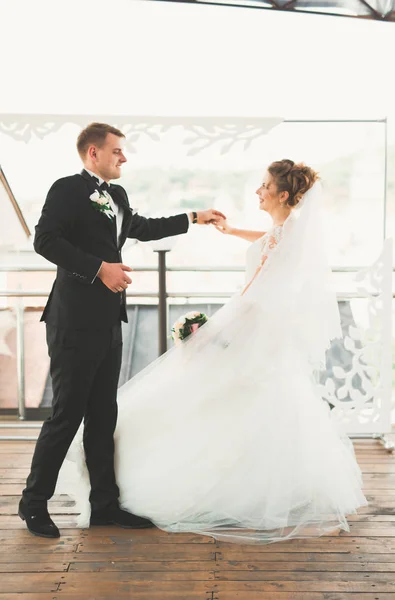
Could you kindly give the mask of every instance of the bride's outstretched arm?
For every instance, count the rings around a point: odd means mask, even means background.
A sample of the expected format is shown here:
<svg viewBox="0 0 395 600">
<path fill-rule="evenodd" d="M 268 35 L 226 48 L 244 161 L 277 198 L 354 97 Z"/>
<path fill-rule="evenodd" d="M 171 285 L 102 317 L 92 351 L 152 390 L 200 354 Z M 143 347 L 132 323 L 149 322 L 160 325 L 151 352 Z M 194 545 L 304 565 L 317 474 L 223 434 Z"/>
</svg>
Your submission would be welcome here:
<svg viewBox="0 0 395 600">
<path fill-rule="evenodd" d="M 219 219 L 216 224 L 214 224 L 215 228 L 223 234 L 232 235 L 239 237 L 246 240 L 250 242 L 254 242 L 266 233 L 263 231 L 257 231 L 241 229 L 234 228 L 229 226 L 226 219 Z"/>
</svg>

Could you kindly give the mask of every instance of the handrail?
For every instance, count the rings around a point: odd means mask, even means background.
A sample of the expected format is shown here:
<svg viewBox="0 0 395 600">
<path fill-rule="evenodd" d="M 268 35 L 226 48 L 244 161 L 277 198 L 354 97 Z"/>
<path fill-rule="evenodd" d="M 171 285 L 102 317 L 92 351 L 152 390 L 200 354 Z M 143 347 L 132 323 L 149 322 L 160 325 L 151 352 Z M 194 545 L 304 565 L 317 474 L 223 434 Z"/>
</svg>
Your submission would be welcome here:
<svg viewBox="0 0 395 600">
<path fill-rule="evenodd" d="M 221 266 L 216 265 L 206 266 L 202 265 L 174 266 L 170 266 L 166 265 L 166 270 L 170 272 L 244 272 L 246 267 L 240 266 L 225 265 Z M 0 265 L 0 272 L 56 272 L 56 267 L 49 265 L 27 265 Z M 365 268 L 365 266 L 333 266 L 330 271 L 337 273 L 357 272 Z M 136 266 L 132 268 L 134 272 L 158 272 L 158 266 Z M 392 270 L 395 272 L 395 265 Z"/>
<path fill-rule="evenodd" d="M 214 292 L 208 291 L 206 292 L 167 292 L 166 297 L 170 299 L 175 298 L 230 298 L 236 291 L 224 292 Z M 0 290 L 0 297 L 16 297 L 20 298 L 27 297 L 49 297 L 49 291 L 38 291 L 40 290 L 30 291 L 17 290 L 3 291 Z M 379 295 L 374 293 L 362 295 L 362 294 L 355 292 L 339 292 L 337 295 L 337 299 L 363 298 L 374 295 Z M 132 293 L 126 293 L 126 296 L 130 298 L 158 298 L 158 292 L 136 292 Z M 395 292 L 393 295 L 395 299 Z"/>
</svg>

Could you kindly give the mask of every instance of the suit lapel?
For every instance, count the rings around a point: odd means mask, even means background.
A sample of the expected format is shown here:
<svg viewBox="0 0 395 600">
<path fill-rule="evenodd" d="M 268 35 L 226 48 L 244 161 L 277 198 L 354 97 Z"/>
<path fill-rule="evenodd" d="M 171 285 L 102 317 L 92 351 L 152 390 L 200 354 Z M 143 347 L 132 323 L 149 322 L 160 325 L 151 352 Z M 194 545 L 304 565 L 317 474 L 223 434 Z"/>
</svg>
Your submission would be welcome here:
<svg viewBox="0 0 395 600">
<path fill-rule="evenodd" d="M 89 173 L 83 169 L 80 174 L 87 184 L 88 192 L 88 197 L 94 192 L 99 190 L 99 186 L 93 178 Z M 103 214 L 102 216 L 104 220 L 105 219 L 113 237 L 115 244 L 118 246 L 117 238 L 116 219 L 114 218 L 111 219 L 107 216 Z M 111 192 L 111 185 L 110 187 L 110 194 Z"/>
<path fill-rule="evenodd" d="M 95 191 L 98 190 L 98 185 L 96 182 L 85 169 L 83 169 L 80 174 L 87 184 L 87 186 L 89 191 L 89 195 Z"/>
</svg>

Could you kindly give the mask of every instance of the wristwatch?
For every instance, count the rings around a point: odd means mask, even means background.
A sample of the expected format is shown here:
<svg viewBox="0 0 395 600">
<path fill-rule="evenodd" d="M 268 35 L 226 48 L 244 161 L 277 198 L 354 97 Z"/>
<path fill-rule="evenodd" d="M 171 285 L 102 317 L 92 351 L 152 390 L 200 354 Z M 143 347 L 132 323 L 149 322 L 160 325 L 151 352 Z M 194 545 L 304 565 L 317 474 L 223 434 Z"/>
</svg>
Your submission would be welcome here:
<svg viewBox="0 0 395 600">
<path fill-rule="evenodd" d="M 192 218 L 192 223 L 195 224 L 198 222 L 197 212 L 193 211 L 192 214 L 193 220 Z"/>
</svg>

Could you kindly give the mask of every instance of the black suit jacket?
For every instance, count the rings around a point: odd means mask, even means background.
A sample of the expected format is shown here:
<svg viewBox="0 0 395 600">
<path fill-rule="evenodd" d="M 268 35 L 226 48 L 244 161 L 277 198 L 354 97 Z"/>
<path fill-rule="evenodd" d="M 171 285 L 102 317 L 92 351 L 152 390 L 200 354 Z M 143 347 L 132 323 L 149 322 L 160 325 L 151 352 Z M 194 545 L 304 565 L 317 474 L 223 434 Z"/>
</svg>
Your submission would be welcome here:
<svg viewBox="0 0 395 600">
<path fill-rule="evenodd" d="M 103 260 L 111 263 L 122 262 L 121 249 L 128 237 L 144 241 L 154 240 L 187 232 L 190 223 L 186 214 L 165 218 L 146 218 L 134 213 L 130 207 L 126 192 L 120 185 L 111 185 L 109 191 L 113 199 L 123 210 L 123 219 L 122 228 L 118 243 L 115 221 L 94 209 L 90 196 L 98 187 L 96 182 L 85 170 L 83 173 L 63 178 L 55 182 L 49 191 L 36 230 L 34 244 L 35 251 L 57 266 L 57 275 L 41 320 L 60 327 L 80 329 L 108 328 L 122 320 L 127 322 L 125 294 L 115 294 L 106 287 L 96 275 Z"/>
</svg>

